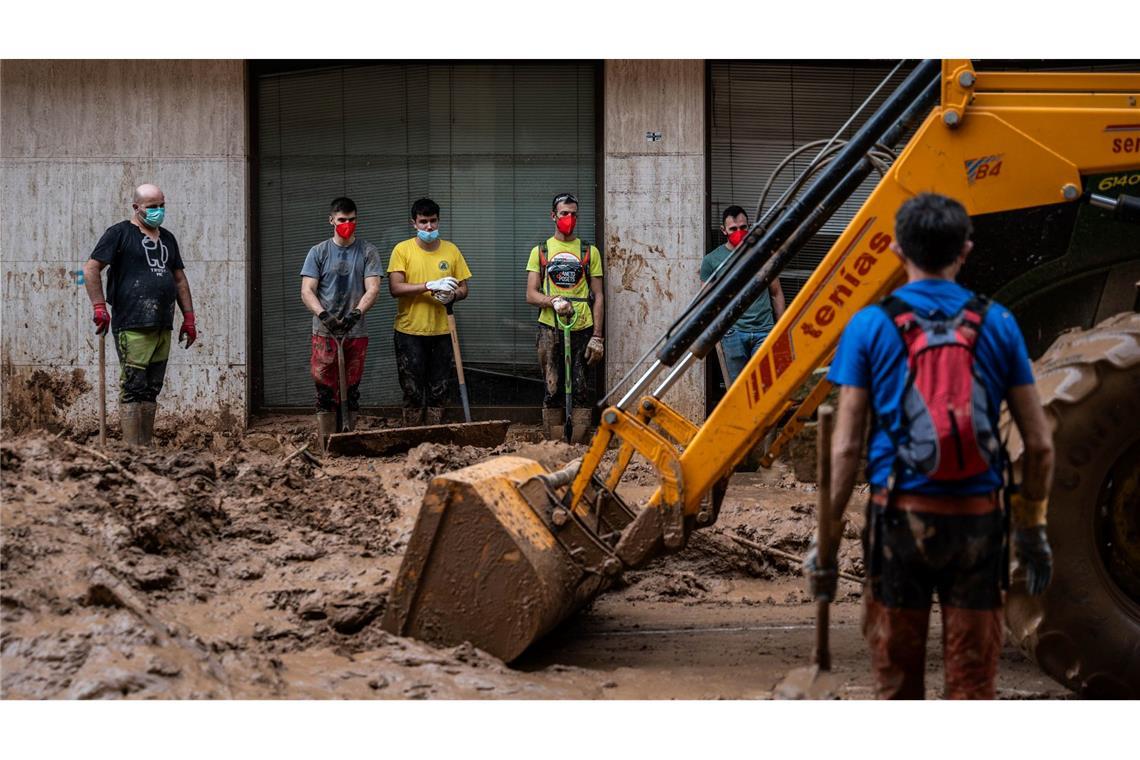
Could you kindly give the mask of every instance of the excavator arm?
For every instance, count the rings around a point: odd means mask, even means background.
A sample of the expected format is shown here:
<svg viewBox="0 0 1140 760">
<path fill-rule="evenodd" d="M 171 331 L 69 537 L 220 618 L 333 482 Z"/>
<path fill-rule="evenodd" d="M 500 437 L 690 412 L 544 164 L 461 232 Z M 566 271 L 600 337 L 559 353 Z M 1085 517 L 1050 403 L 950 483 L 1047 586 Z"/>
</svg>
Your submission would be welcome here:
<svg viewBox="0 0 1140 760">
<path fill-rule="evenodd" d="M 620 401 L 602 411 L 600 427 L 581 461 L 558 473 L 541 473 L 538 466 L 515 457 L 484 463 L 433 482 L 393 592 L 385 629 L 447 643 L 468 640 L 508 660 L 606 587 L 614 575 L 662 553 L 683 548 L 692 530 L 714 523 L 731 471 L 783 417 L 796 393 L 833 354 L 844 326 L 856 311 L 879 300 L 902 280 L 902 263 L 892 251 L 894 215 L 904 200 L 928 190 L 955 197 L 974 215 L 1083 201 L 1082 174 L 1140 168 L 1140 74 L 992 74 L 975 72 L 968 60 L 922 63 L 856 135 L 838 159 L 773 222 L 754 225 L 728 272 L 697 297 L 666 337 L 653 365 Z M 916 129 L 898 157 L 709 417 L 698 427 L 662 400 L 678 377 L 707 355 L 738 316 L 778 275 L 780 269 L 871 170 L 861 157 L 872 145 L 899 141 L 908 129 Z M 640 511 L 623 504 L 616 490 L 634 452 L 656 467 L 661 485 Z M 802 424 L 830 389 L 822 380 L 803 402 L 790 425 Z M 473 565 L 444 568 L 447 554 L 463 554 Z M 614 442 L 620 443 L 615 465 L 604 471 L 604 455 Z M 486 615 L 496 619 L 494 631 L 486 627 Z M 974 254 L 1002 256 L 999 250 Z"/>
<path fill-rule="evenodd" d="M 686 441 L 646 435 L 644 429 L 659 415 L 677 416 L 659 397 L 645 396 L 634 411 L 611 406 L 603 413 L 601 426 L 572 488 L 576 508 L 612 439 L 617 437 L 654 464 L 668 463 L 667 483 L 653 495 L 640 519 L 648 525 L 632 530 L 618 553 L 626 564 L 639 564 L 654 553 L 652 536 L 660 532 L 667 549 L 683 546 L 686 518 L 694 518 L 696 526 L 709 524 L 711 515 L 701 507 L 707 493 L 735 467 L 778 421 L 796 391 L 832 356 L 843 328 L 856 311 L 877 301 L 899 284 L 903 273 L 900 259 L 891 251 L 894 213 L 904 201 L 922 191 L 935 191 L 960 199 L 972 216 L 1081 200 L 1081 174 L 1140 167 L 1140 152 L 1127 149 L 1127 140 L 1140 140 L 1140 110 L 1134 106 L 1138 82 L 1135 75 L 1074 74 L 976 75 L 968 61 L 944 61 L 942 68 L 942 106 L 933 109 L 885 176 L 822 261 L 768 337 L 706 421 Z M 826 380 L 799 406 L 798 420 L 810 415 L 826 395 Z M 619 479 L 612 473 L 606 479 L 613 489 Z"/>
</svg>

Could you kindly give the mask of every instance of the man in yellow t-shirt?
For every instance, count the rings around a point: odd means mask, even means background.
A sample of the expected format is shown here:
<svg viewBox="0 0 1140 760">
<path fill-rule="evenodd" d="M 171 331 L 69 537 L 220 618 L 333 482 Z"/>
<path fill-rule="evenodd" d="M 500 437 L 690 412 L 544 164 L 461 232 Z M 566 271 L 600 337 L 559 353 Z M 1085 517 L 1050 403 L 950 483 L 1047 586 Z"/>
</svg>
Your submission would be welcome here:
<svg viewBox="0 0 1140 760">
<path fill-rule="evenodd" d="M 439 237 L 440 206 L 428 198 L 420 198 L 411 207 L 411 220 L 416 236 L 397 244 L 393 250 L 388 268 L 390 294 L 399 300 L 394 327 L 395 354 L 399 380 L 404 396 L 403 425 L 441 424 L 451 376 L 452 352 L 446 310 L 447 304 L 467 297 L 470 271 L 459 249 L 452 243 Z"/>
<path fill-rule="evenodd" d="M 553 197 L 551 217 L 556 227 L 555 234 L 531 250 L 527 266 L 526 303 L 540 308 L 537 343 L 539 362 L 543 372 L 545 385 L 543 423 L 546 436 L 551 439 L 561 438 L 563 430 L 564 393 L 563 332 L 559 324 L 571 323 L 572 443 L 585 442 L 590 423 L 591 410 L 586 378 L 586 365 L 597 363 L 604 354 L 603 319 L 604 315 L 603 272 L 601 255 L 596 247 L 579 240 L 574 234 L 578 213 L 578 202 L 573 194 L 561 193 Z"/>
</svg>

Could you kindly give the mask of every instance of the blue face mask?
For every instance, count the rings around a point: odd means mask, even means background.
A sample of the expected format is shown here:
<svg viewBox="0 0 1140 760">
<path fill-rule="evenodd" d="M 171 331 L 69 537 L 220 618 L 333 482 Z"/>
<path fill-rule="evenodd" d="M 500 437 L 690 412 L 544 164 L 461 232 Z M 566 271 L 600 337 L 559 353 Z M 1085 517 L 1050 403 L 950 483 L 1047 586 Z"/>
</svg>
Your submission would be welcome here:
<svg viewBox="0 0 1140 760">
<path fill-rule="evenodd" d="M 419 239 L 425 242 L 433 242 L 439 238 L 439 230 L 437 229 L 429 232 L 421 229 L 417 229 L 417 235 Z"/>
<path fill-rule="evenodd" d="M 145 209 L 145 223 L 152 228 L 156 228 L 160 226 L 164 220 L 165 212 L 164 208 L 161 207 L 157 208 L 151 208 Z"/>
</svg>

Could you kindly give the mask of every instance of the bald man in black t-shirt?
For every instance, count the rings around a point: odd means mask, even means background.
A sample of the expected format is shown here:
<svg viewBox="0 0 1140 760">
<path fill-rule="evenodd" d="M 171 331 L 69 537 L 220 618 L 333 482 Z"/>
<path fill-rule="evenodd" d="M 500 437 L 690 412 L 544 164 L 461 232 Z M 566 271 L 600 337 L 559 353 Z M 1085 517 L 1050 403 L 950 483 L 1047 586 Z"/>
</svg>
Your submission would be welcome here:
<svg viewBox="0 0 1140 760">
<path fill-rule="evenodd" d="M 165 214 L 165 198 L 161 188 L 152 184 L 143 184 L 135 190 L 130 218 L 107 229 L 101 237 L 84 268 L 86 288 L 93 307 L 97 335 L 112 331 L 121 366 L 120 419 L 124 442 L 139 445 L 151 445 L 158 395 L 163 385 L 173 326 L 174 306 L 176 300 L 184 316 L 178 339 L 188 348 L 196 341 L 197 333 L 191 293 L 176 239 L 170 231 L 162 227 Z M 102 270 L 110 265 L 105 300 L 101 276 Z"/>
</svg>

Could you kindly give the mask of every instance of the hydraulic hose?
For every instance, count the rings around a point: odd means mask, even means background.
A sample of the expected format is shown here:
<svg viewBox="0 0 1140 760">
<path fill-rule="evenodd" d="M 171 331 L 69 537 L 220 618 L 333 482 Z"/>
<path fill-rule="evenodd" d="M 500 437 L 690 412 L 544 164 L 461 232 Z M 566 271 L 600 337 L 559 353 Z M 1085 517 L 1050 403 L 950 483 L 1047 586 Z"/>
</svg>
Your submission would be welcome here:
<svg viewBox="0 0 1140 760">
<path fill-rule="evenodd" d="M 657 354 L 658 360 L 664 366 L 673 366 L 689 348 L 747 285 L 773 253 L 796 231 L 855 165 L 861 162 L 870 170 L 871 164 L 864 155 L 903 113 L 907 111 L 928 88 L 930 81 L 940 75 L 938 61 L 924 60 L 870 118 L 800 198 L 790 204 L 785 212 L 762 237 L 755 229 L 742 241 L 739 262 L 710 292 L 703 305 L 688 316 Z M 745 308 L 741 308 L 728 324 L 732 324 Z"/>
<path fill-rule="evenodd" d="M 714 316 L 708 327 L 691 348 L 691 353 L 698 359 L 704 358 L 720 339 L 744 312 L 770 285 L 787 263 L 819 229 L 834 212 L 859 186 L 875 167 L 875 159 L 865 155 L 810 213 L 798 229 L 762 267 L 755 277 L 749 281 L 744 288 L 733 297 L 727 307 Z M 882 137 L 884 144 L 891 145 L 898 141 L 908 129 L 924 117 L 938 97 L 940 86 L 940 77 L 933 80 Z"/>
</svg>

